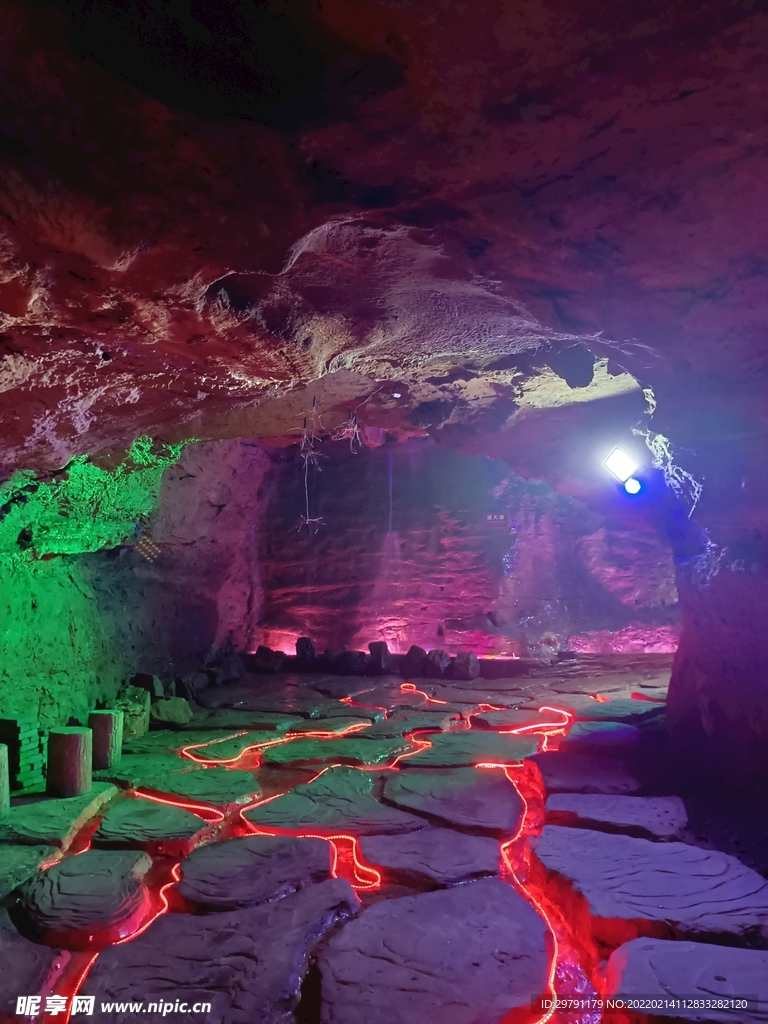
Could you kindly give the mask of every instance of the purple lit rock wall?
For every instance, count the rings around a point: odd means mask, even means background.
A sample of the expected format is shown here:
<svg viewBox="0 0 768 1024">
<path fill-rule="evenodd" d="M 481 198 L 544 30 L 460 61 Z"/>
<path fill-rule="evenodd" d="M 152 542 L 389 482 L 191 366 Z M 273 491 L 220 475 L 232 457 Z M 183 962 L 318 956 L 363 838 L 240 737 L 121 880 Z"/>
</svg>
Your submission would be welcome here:
<svg viewBox="0 0 768 1024">
<path fill-rule="evenodd" d="M 546 654 L 566 648 L 583 651 L 672 651 L 677 645 L 677 598 L 670 550 L 651 528 L 616 522 L 588 510 L 581 502 L 555 494 L 545 483 L 519 479 L 501 461 L 459 455 L 428 440 L 351 452 L 346 444 L 323 444 L 319 470 L 308 470 L 309 516 L 320 520 L 311 530 L 300 523 L 306 512 L 303 468 L 296 447 L 276 452 L 264 485 L 270 494 L 259 536 L 259 558 L 263 603 L 258 631 L 260 643 L 291 651 L 297 635 L 312 635 L 319 647 L 365 648 L 369 641 L 385 639 L 393 651 L 404 651 L 412 644 L 489 654 Z M 505 515 L 503 523 L 487 523 L 488 514 Z"/>
</svg>

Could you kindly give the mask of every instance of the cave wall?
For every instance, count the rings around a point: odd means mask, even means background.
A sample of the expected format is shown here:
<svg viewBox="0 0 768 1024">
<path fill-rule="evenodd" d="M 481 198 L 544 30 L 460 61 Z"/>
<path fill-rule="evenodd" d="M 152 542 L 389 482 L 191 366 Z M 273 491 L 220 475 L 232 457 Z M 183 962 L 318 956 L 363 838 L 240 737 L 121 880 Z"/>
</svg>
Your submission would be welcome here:
<svg viewBox="0 0 768 1024">
<path fill-rule="evenodd" d="M 276 452 L 266 481 L 269 497 L 259 544 L 264 599 L 259 641 L 289 651 L 298 635 L 311 635 L 321 649 L 344 646 L 363 650 L 371 640 L 386 640 L 393 651 L 404 651 L 412 643 L 487 654 L 549 654 L 558 649 L 671 651 L 677 645 L 677 603 L 671 552 L 649 524 L 633 527 L 589 511 L 580 501 L 555 494 L 547 484 L 517 477 L 501 461 L 462 455 L 428 440 L 350 451 L 348 444 L 323 444 L 319 467 L 308 470 L 309 518 L 319 520 L 308 528 L 303 464 L 297 447 Z M 489 522 L 488 515 L 504 518 Z"/>
</svg>

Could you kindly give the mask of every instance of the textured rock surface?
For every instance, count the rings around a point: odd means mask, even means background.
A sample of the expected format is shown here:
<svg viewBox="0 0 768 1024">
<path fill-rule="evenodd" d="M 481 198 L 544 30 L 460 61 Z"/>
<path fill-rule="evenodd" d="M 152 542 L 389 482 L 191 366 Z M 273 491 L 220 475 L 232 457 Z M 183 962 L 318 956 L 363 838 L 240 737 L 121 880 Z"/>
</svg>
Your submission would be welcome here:
<svg viewBox="0 0 768 1024">
<path fill-rule="evenodd" d="M 768 938 L 768 881 L 727 854 L 674 842 L 659 843 L 623 836 L 549 825 L 535 844 L 536 855 L 545 867 L 571 881 L 577 891 L 585 895 L 592 918 L 663 922 L 688 934 L 704 933 L 742 935 L 752 928 Z"/>
<path fill-rule="evenodd" d="M 430 740 L 431 747 L 407 758 L 404 763 L 409 767 L 439 767 L 470 766 L 482 762 L 511 763 L 532 755 L 539 746 L 536 738 L 499 735 L 491 732 L 458 731 L 431 735 L 423 738 Z"/>
<path fill-rule="evenodd" d="M 593 722 L 575 722 L 570 728 L 566 737 L 562 740 L 560 747 L 563 751 L 582 752 L 580 751 L 608 752 L 628 750 L 639 742 L 640 734 L 638 727 L 621 722 L 605 721 Z"/>
<path fill-rule="evenodd" d="M 374 796 L 375 776 L 356 768 L 338 767 L 330 769 L 310 783 L 296 787 L 292 792 L 246 812 L 244 816 L 256 825 L 290 828 L 314 827 L 319 831 L 350 830 L 358 834 L 408 832 L 425 826 L 423 819 L 380 803 Z"/>
<path fill-rule="evenodd" d="M 546 805 L 547 819 L 554 824 L 596 827 L 598 823 L 633 835 L 636 831 L 660 838 L 672 838 L 678 835 L 687 823 L 687 815 L 684 803 L 679 797 L 645 797 L 592 794 L 557 794 L 548 798 Z"/>
<path fill-rule="evenodd" d="M 145 933 L 130 943 L 103 951 L 89 976 L 89 992 L 99 1000 L 175 1001 L 182 989 L 188 1002 L 211 1001 L 213 1018 L 225 1024 L 252 1024 L 257 1021 L 291 1024 L 312 946 L 327 929 L 355 912 L 359 900 L 344 880 L 337 879 L 309 886 L 276 902 L 243 910 L 197 916 L 170 914 L 160 917 Z M 156 1021 L 157 1013 L 133 1014 L 136 1021 Z M 193 1021 L 198 1014 L 175 1014 L 177 1021 Z M 102 1013 L 103 1020 L 118 1021 L 125 1015 Z"/>
<path fill-rule="evenodd" d="M 684 941 L 674 942 L 640 937 L 624 944 L 611 954 L 607 967 L 607 996 L 616 995 L 663 999 L 674 996 L 700 1001 L 749 995 L 758 999 L 758 1006 L 748 1011 L 737 1004 L 730 1010 L 655 1009 L 656 1017 L 695 1022 L 713 1021 L 737 1024 L 764 1024 L 768 1019 L 768 951 L 744 949 Z"/>
<path fill-rule="evenodd" d="M 600 757 L 568 752 L 553 751 L 534 755 L 531 759 L 537 766 L 541 772 L 547 792 L 594 793 L 628 795 L 636 793 L 640 788 L 640 783 L 628 773 L 621 762 Z"/>
<path fill-rule="evenodd" d="M 386 779 L 384 787 L 384 799 L 400 807 L 468 829 L 476 829 L 507 836 L 516 832 L 523 813 L 523 804 L 515 789 L 500 770 L 479 770 L 471 768 L 443 771 L 415 771 L 401 772 Z"/>
<path fill-rule="evenodd" d="M 95 833 L 93 839 L 94 846 L 112 846 L 121 847 L 135 845 L 141 847 L 188 851 L 192 837 L 204 828 L 206 823 L 199 817 L 181 808 L 142 799 L 129 799 L 121 802 L 107 812 Z"/>
<path fill-rule="evenodd" d="M 74 857 L 64 859 L 25 884 L 20 894 L 21 908 L 36 932 L 42 936 L 49 932 L 62 933 L 73 931 L 108 936 L 113 941 L 133 931 L 151 911 L 151 899 L 142 879 L 151 866 L 151 858 L 144 852 L 92 849 Z M 67 942 L 60 938 L 60 942 L 66 946 Z"/>
<path fill-rule="evenodd" d="M 0 847 L 0 900 L 6 897 L 10 892 L 33 876 L 42 863 L 52 858 L 53 851 L 50 846 L 44 845 L 40 846 L 14 845 L 3 843 Z"/>
<path fill-rule="evenodd" d="M 177 890 L 187 899 L 208 909 L 232 910 L 278 899 L 310 883 L 324 881 L 330 876 L 330 851 L 328 842 L 319 839 L 266 836 L 248 836 L 243 838 L 208 844 L 193 851 L 183 862 L 181 879 Z"/>
<path fill-rule="evenodd" d="M 363 836 L 360 841 L 360 848 L 367 863 L 383 868 L 387 876 L 416 886 L 433 883 L 445 885 L 466 881 L 479 876 L 496 874 L 500 864 L 499 842 L 489 837 L 467 835 L 447 829 L 427 828 L 422 831 L 392 836 Z"/>
<path fill-rule="evenodd" d="M 393 761 L 398 755 L 410 749 L 409 744 L 401 739 L 350 737 L 337 740 L 296 740 L 265 750 L 263 758 L 265 764 L 274 764 L 326 761 L 370 765 L 380 765 Z"/>
<path fill-rule="evenodd" d="M 13 1020 L 17 997 L 21 994 L 51 994 L 51 981 L 57 978 L 69 955 L 58 949 L 32 942 L 21 936 L 11 922 L 6 909 L 0 908 L 0 963 L 9 968 L 0 972 L 0 1013 Z"/>
<path fill-rule="evenodd" d="M 450 889 L 378 903 L 366 910 L 332 939 L 318 960 L 322 974 L 323 1024 L 407 1024 L 415 1020 L 427 1024 L 497 1024 L 512 1008 L 530 1005 L 531 996 L 545 989 L 547 966 L 543 924 L 535 913 L 511 887 L 494 880 L 480 880 Z"/>
<path fill-rule="evenodd" d="M 47 798 L 35 798 L 29 802 L 13 806 L 8 816 L 0 822 L 0 842 L 31 844 L 47 843 L 66 849 L 79 829 L 98 813 L 117 793 L 117 788 L 109 783 L 95 782 L 90 792 L 81 796 L 61 799 Z"/>
</svg>

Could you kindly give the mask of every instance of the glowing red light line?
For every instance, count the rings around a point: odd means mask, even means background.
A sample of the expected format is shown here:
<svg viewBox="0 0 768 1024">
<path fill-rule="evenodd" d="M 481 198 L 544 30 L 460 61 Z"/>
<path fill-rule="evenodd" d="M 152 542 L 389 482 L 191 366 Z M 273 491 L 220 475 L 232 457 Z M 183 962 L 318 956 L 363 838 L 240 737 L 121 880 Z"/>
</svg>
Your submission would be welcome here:
<svg viewBox="0 0 768 1024">
<path fill-rule="evenodd" d="M 74 997 L 80 993 L 83 984 L 99 954 L 96 952 L 91 957 L 83 966 L 78 976 L 76 977 L 69 1001 L 68 1002 L 64 1017 L 62 1018 L 63 1024 L 69 1024 L 72 1012 L 72 1008 L 74 1001 Z"/>
<path fill-rule="evenodd" d="M 208 823 L 213 824 L 223 820 L 225 816 L 224 812 L 211 805 L 151 794 L 142 789 L 134 789 L 129 795 L 136 798 L 143 799 L 187 810 L 206 821 L 205 815 L 210 815 L 213 819 Z"/>
<path fill-rule="evenodd" d="M 449 705 L 451 702 L 431 697 L 425 692 L 416 688 L 415 684 L 409 682 L 405 682 L 399 685 L 402 692 L 417 693 L 423 697 L 428 703 L 442 705 Z"/>
<path fill-rule="evenodd" d="M 202 744 L 188 745 L 180 750 L 179 755 L 207 767 L 216 766 L 233 767 L 253 753 L 258 754 L 273 747 L 285 744 L 297 739 L 314 739 L 329 740 L 343 738 L 347 736 L 370 728 L 372 723 L 368 722 L 357 722 L 337 731 L 327 730 L 309 730 L 301 732 L 289 732 L 272 740 L 261 741 L 247 746 L 232 758 L 222 759 L 198 757 L 189 752 L 221 741 L 217 740 Z M 226 738 L 229 739 L 248 734 L 242 732 Z"/>
</svg>

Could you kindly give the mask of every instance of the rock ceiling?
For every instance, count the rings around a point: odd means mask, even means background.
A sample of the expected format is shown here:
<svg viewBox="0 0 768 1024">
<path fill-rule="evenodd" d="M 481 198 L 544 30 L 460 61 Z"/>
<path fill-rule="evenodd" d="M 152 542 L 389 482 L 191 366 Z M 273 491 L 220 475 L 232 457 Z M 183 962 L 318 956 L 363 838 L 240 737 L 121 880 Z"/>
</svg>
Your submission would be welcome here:
<svg viewBox="0 0 768 1024">
<path fill-rule="evenodd" d="M 282 0 L 170 6 L 157 0 L 61 0 L 55 4 L 3 0 L 0 4 L 0 393 L 4 468 L 61 466 L 73 454 L 123 446 L 141 431 L 162 437 L 291 436 L 313 409 L 333 424 L 358 406 L 361 421 L 399 436 L 431 430 L 468 447 L 513 436 L 517 427 L 552 419 L 554 434 L 606 415 L 628 428 L 645 410 L 641 386 L 655 389 L 659 427 L 684 447 L 697 438 L 757 436 L 765 432 L 768 125 L 766 119 L 768 19 L 754 0 L 607 4 L 593 0 Z"/>
</svg>

